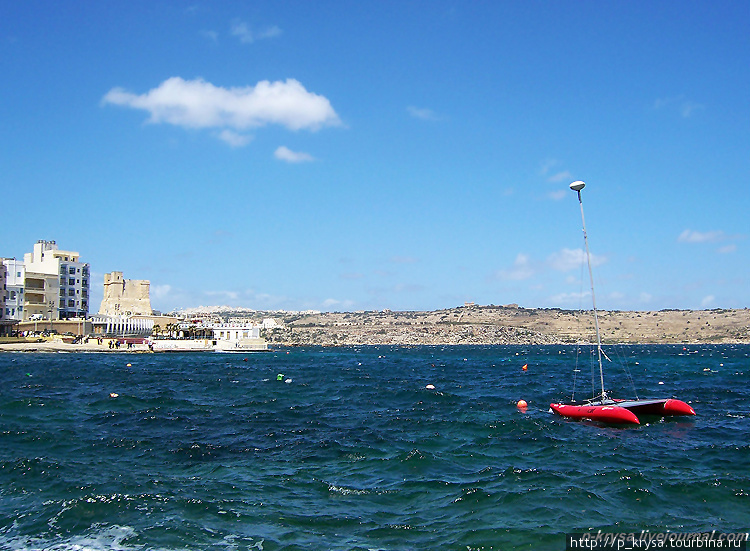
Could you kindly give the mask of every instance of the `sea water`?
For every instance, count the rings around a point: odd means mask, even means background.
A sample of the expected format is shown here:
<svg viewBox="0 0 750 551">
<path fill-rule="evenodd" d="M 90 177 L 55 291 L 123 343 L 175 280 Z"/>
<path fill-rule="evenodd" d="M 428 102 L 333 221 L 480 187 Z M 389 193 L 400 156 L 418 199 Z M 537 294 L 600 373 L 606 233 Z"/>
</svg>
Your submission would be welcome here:
<svg viewBox="0 0 750 551">
<path fill-rule="evenodd" d="M 293 348 L 253 354 L 0 353 L 0 550 L 280 550 L 565 549 L 565 533 L 596 531 L 747 531 L 750 518 L 750 346 L 626 346 L 623 356 L 640 398 L 675 396 L 691 403 L 699 415 L 693 418 L 651 419 L 639 426 L 623 428 L 566 420 L 548 413 L 549 402 L 570 398 L 574 373 L 581 393 L 590 389 L 588 368 L 575 370 L 581 360 L 574 347 L 509 346 Z M 612 388 L 629 378 L 607 368 L 605 382 Z M 515 407 L 520 398 L 530 403 L 525 411 Z"/>
</svg>

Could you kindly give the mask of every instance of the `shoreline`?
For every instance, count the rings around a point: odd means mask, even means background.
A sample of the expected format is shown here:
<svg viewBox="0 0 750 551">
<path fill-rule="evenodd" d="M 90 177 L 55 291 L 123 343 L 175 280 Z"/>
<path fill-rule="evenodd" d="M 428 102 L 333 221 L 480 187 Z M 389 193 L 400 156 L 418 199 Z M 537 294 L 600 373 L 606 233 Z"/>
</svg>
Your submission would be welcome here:
<svg viewBox="0 0 750 551">
<path fill-rule="evenodd" d="M 270 347 L 398 345 L 407 346 L 432 345 L 559 345 L 596 342 L 593 319 L 590 311 L 551 309 L 528 309 L 515 306 L 469 306 L 425 312 L 366 311 L 362 312 L 296 313 L 280 313 L 255 312 L 260 318 L 274 316 L 282 322 L 280 327 L 263 331 L 262 336 Z M 726 310 L 598 311 L 602 344 L 606 346 L 621 344 L 666 344 L 687 345 L 710 344 L 750 344 L 750 309 Z M 106 338 L 100 346 L 94 337 L 88 343 L 68 344 L 56 338 L 41 342 L 0 343 L 0 351 L 151 353 L 146 344 L 136 344 L 131 348 L 110 349 Z"/>
</svg>

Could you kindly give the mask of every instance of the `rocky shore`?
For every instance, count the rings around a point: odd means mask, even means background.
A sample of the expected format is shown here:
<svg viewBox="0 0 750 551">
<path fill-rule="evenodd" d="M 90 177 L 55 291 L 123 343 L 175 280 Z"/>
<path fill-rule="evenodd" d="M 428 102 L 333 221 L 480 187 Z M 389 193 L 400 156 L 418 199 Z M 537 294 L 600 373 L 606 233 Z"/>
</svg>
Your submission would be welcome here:
<svg viewBox="0 0 750 551">
<path fill-rule="evenodd" d="M 339 313 L 325 313 L 283 316 L 284 327 L 266 331 L 265 338 L 271 344 L 292 346 L 313 345 L 331 346 L 388 344 L 393 345 L 520 344 L 563 344 L 596 340 L 591 312 L 554 309 L 530 309 L 513 306 L 466 306 L 430 312 L 402 312 L 382 311 Z M 750 309 L 737 310 L 705 310 L 701 311 L 667 310 L 648 312 L 603 311 L 598 315 L 603 343 L 750 343 Z"/>
</svg>

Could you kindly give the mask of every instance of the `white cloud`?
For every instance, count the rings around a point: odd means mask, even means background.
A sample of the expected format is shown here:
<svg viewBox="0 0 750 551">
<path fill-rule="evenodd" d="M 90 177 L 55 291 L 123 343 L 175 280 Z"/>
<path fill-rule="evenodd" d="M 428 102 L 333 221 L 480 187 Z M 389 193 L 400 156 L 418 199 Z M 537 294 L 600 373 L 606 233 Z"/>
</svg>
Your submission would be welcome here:
<svg viewBox="0 0 750 551">
<path fill-rule="evenodd" d="M 556 173 L 546 179 L 548 182 L 553 183 L 567 182 L 572 181 L 572 175 L 569 171 L 565 170 Z"/>
<path fill-rule="evenodd" d="M 549 266 L 555 270 L 565 272 L 580 268 L 586 261 L 585 251 L 582 249 L 569 249 L 565 248 L 549 256 L 548 261 Z M 607 261 L 606 257 L 591 254 L 591 260 L 592 266 L 598 266 L 603 264 Z"/>
<path fill-rule="evenodd" d="M 718 251 L 721 254 L 726 254 L 736 252 L 737 248 L 736 244 L 729 244 L 719 248 Z"/>
<path fill-rule="evenodd" d="M 233 147 L 241 147 L 246 145 L 252 140 L 251 136 L 240 134 L 234 131 L 227 129 L 225 129 L 218 133 L 218 138 Z"/>
<path fill-rule="evenodd" d="M 408 106 L 407 110 L 412 117 L 424 120 L 428 120 L 433 121 L 438 119 L 437 115 L 433 110 L 426 108 L 419 108 L 412 106 Z"/>
<path fill-rule="evenodd" d="M 301 83 L 293 79 L 282 81 L 260 81 L 254 86 L 226 88 L 216 86 L 202 79 L 186 80 L 179 77 L 171 77 L 144 94 L 134 94 L 118 87 L 111 89 L 102 99 L 102 104 L 112 104 L 146 111 L 150 114 L 149 123 L 165 123 L 188 128 L 209 128 L 243 130 L 274 124 L 293 130 L 305 129 L 315 131 L 324 126 L 340 125 L 341 121 L 327 98 L 307 91 Z"/>
<path fill-rule="evenodd" d="M 241 43 L 249 44 L 262 39 L 271 38 L 281 35 L 281 29 L 276 26 L 272 26 L 262 31 L 257 32 L 253 32 L 245 22 L 237 20 L 232 22 L 230 31 L 232 35 L 238 38 Z"/>
<path fill-rule="evenodd" d="M 519 253 L 514 261 L 513 266 L 509 269 L 500 270 L 498 273 L 500 278 L 506 280 L 525 280 L 530 278 L 534 275 L 535 271 L 532 266 L 528 255 L 521 253 Z"/>
<path fill-rule="evenodd" d="M 650 303 L 653 299 L 652 295 L 646 292 L 641 292 L 638 299 L 640 303 L 646 304 Z"/>
<path fill-rule="evenodd" d="M 714 242 L 721 240 L 725 237 L 724 233 L 721 231 L 700 232 L 686 229 L 682 232 L 678 238 L 679 242 L 697 243 Z"/>
<path fill-rule="evenodd" d="M 307 153 L 303 152 L 295 152 L 284 146 L 281 146 L 275 150 L 274 155 L 276 159 L 292 163 L 310 162 L 314 161 L 314 157 Z"/>
<path fill-rule="evenodd" d="M 568 196 L 568 195 L 567 191 L 563 190 L 556 190 L 558 191 L 553 191 L 548 193 L 547 196 L 549 199 L 557 201 L 561 200 Z"/>
<path fill-rule="evenodd" d="M 701 306 L 705 308 L 711 306 L 715 301 L 715 296 L 713 295 L 707 295 L 707 296 L 703 298 L 701 302 Z"/>
<path fill-rule="evenodd" d="M 654 109 L 667 109 L 675 111 L 683 118 L 689 118 L 694 112 L 705 108 L 703 105 L 688 99 L 683 95 L 673 97 L 661 98 L 654 101 Z"/>
<path fill-rule="evenodd" d="M 398 264 L 413 264 L 418 262 L 417 258 L 409 256 L 400 256 L 396 255 L 389 259 L 391 263 Z"/>
<path fill-rule="evenodd" d="M 583 292 L 581 293 L 561 293 L 550 297 L 551 304 L 562 306 L 580 306 L 584 298 L 590 297 L 590 292 Z"/>
<path fill-rule="evenodd" d="M 323 300 L 322 305 L 323 309 L 329 311 L 333 309 L 346 310 L 350 308 L 354 305 L 354 301 L 350 300 L 341 300 L 330 298 Z"/>
<path fill-rule="evenodd" d="M 218 34 L 216 31 L 210 30 L 203 30 L 199 32 L 200 35 L 208 39 L 214 43 L 218 43 Z"/>
<path fill-rule="evenodd" d="M 172 289 L 170 285 L 166 284 L 162 285 L 156 285 L 150 286 L 150 295 L 158 300 L 169 296 Z"/>
</svg>

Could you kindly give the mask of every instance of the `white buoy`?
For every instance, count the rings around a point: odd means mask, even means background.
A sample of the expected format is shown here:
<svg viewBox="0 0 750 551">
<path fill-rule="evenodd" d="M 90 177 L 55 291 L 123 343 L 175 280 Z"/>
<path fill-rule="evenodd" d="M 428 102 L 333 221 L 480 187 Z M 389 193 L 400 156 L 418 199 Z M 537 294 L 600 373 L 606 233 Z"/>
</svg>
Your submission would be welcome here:
<svg viewBox="0 0 750 551">
<path fill-rule="evenodd" d="M 435 388 L 436 387 L 432 384 L 427 384 L 425 388 L 429 390 L 434 390 Z"/>
</svg>

